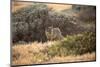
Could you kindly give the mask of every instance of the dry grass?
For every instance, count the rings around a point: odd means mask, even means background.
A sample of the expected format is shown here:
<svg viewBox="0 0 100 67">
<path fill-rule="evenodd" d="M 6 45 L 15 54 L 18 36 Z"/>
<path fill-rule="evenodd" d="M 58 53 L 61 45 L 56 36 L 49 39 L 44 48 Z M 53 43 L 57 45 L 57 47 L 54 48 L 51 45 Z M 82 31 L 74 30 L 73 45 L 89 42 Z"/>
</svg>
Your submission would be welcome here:
<svg viewBox="0 0 100 67">
<path fill-rule="evenodd" d="M 30 64 L 37 63 L 41 62 L 41 58 L 44 58 L 42 60 L 46 58 L 46 56 L 42 53 L 40 52 L 42 51 L 46 49 L 46 48 L 52 44 L 52 42 L 43 43 L 39 43 L 35 42 L 34 43 L 26 44 L 14 44 L 16 45 L 12 47 L 12 56 L 13 54 L 12 62 L 13 60 L 12 64 Z M 40 55 L 39 56 L 39 54 L 40 54 Z M 36 56 L 35 57 L 35 55 L 36 55 Z M 40 58 L 40 56 L 41 56 L 41 57 Z"/>
<path fill-rule="evenodd" d="M 55 57 L 50 60 L 47 62 L 44 63 L 53 63 L 57 62 L 55 63 L 66 62 L 78 62 L 82 61 L 80 62 L 85 61 L 95 61 L 96 59 L 95 52 L 91 53 L 88 53 L 81 55 L 74 56 L 70 55 L 72 56 L 60 57 Z"/>
<path fill-rule="evenodd" d="M 71 9 L 72 7 L 72 5 L 68 5 L 58 4 L 47 4 L 48 7 L 53 9 L 54 10 L 59 11 L 67 9 Z"/>
<path fill-rule="evenodd" d="M 12 59 L 12 63 L 13 65 L 17 65 L 32 64 L 40 64 L 49 63 L 53 63 L 57 62 L 55 63 L 64 62 L 69 62 L 84 61 L 89 61 L 96 60 L 95 52 L 91 53 L 92 54 L 88 53 L 83 55 L 72 56 L 74 55 L 63 57 L 65 56 L 60 57 L 58 56 L 52 57 L 52 58 L 47 55 L 47 53 L 43 53 L 43 51 L 47 51 L 45 50 L 55 42 L 49 42 L 43 43 L 33 42 L 35 43 L 25 44 L 16 44 L 16 45 L 12 47 L 12 57 L 13 55 Z"/>
<path fill-rule="evenodd" d="M 26 7 L 33 4 L 34 3 L 28 2 L 12 2 L 12 12 L 16 12 L 16 10 L 18 10 L 24 7 Z M 72 5 L 68 5 L 58 4 L 45 4 L 49 7 L 47 8 L 51 8 L 55 10 L 60 11 L 65 9 L 69 9 L 72 8 Z"/>
<path fill-rule="evenodd" d="M 23 2 L 12 2 L 12 12 L 15 12 L 20 9 L 24 7 L 26 7 L 33 4 L 30 2 L 31 3 Z"/>
</svg>

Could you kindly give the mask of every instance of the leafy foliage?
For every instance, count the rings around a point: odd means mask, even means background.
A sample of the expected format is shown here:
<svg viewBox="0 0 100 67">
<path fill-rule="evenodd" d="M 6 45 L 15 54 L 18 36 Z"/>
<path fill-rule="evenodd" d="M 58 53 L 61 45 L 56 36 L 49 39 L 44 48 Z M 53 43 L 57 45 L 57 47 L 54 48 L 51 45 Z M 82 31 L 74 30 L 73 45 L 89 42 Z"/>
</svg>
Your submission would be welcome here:
<svg viewBox="0 0 100 67">
<path fill-rule="evenodd" d="M 48 52 L 48 54 L 52 56 L 57 56 L 55 55 L 60 56 L 73 55 L 84 54 L 84 53 L 96 51 L 96 42 L 95 33 L 91 32 L 86 32 L 81 34 L 70 36 L 66 36 L 66 38 L 62 41 L 55 43 L 53 46 L 49 47 Z"/>
</svg>

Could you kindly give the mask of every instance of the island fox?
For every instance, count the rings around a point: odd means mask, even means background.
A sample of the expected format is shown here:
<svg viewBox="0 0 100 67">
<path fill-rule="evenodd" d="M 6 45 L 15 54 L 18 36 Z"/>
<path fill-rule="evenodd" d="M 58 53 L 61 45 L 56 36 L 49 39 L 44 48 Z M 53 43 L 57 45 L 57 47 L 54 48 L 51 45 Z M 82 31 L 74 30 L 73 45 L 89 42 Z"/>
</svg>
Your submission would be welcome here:
<svg viewBox="0 0 100 67">
<path fill-rule="evenodd" d="M 64 37 L 63 36 L 59 28 L 57 27 L 58 28 L 48 27 L 45 31 L 46 36 L 48 40 L 60 40 Z"/>
</svg>

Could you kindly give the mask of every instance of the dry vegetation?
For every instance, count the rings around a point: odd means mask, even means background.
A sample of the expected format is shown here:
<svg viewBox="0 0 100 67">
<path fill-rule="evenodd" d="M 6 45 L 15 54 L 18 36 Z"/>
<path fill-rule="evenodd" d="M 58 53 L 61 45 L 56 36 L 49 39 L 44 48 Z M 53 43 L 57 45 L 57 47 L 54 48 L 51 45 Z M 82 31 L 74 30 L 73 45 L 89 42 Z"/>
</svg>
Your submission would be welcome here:
<svg viewBox="0 0 100 67">
<path fill-rule="evenodd" d="M 28 7 L 26 6 L 32 5 L 32 3 L 23 2 L 25 3 L 19 2 L 12 2 L 12 12 L 15 12 L 20 9 L 24 7 Z"/>
<path fill-rule="evenodd" d="M 28 2 L 30 3 L 25 2 L 21 3 L 23 2 L 12 2 L 12 12 L 14 12 L 24 7 L 26 7 L 33 4 L 34 3 Z M 46 4 L 48 7 L 53 9 L 59 11 L 66 9 L 71 9 L 72 7 L 72 5 L 66 5 L 66 6 L 62 4 L 61 5 L 57 4 Z"/>
<path fill-rule="evenodd" d="M 12 49 L 14 49 L 12 50 L 13 51 L 12 54 L 13 54 L 13 64 L 33 64 L 33 63 L 38 63 L 40 62 L 43 61 L 44 58 L 46 58 L 46 56 L 44 54 L 41 53 L 42 50 L 45 50 L 47 48 L 47 44 L 50 45 L 50 42 L 42 44 L 42 43 L 37 43 L 36 41 L 35 43 L 25 44 L 23 45 L 23 44 L 19 44 L 14 46 L 14 45 Z M 43 59 L 41 57 L 43 57 Z M 34 54 L 36 54 L 34 55 Z M 35 55 L 37 55 L 35 56 Z M 17 58 L 17 57 L 19 57 Z M 18 54 L 19 54 L 19 55 Z M 40 54 L 40 55 L 39 55 Z"/>
<path fill-rule="evenodd" d="M 75 62 L 80 61 L 78 62 L 83 61 L 92 61 L 96 60 L 96 57 L 95 52 L 82 54 L 83 55 L 77 55 L 63 56 L 59 56 L 49 57 L 46 52 L 44 55 L 43 51 L 47 50 L 47 48 L 53 44 L 53 42 L 41 43 L 34 42 L 36 43 L 25 44 L 27 45 L 23 44 L 19 44 L 12 47 L 12 52 L 13 50 L 12 54 L 13 54 L 12 60 L 13 59 L 12 63 L 13 65 L 17 65 L 32 64 L 40 64 L 49 63 L 53 63 L 57 62 L 55 63 L 66 62 Z"/>
</svg>

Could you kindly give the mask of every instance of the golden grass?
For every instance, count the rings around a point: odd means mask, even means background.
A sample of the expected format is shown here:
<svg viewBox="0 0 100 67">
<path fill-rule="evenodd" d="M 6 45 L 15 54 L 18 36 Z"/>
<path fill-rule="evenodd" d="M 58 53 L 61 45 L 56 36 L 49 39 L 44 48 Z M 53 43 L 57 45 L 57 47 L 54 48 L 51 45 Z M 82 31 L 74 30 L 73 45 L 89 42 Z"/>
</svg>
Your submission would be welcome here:
<svg viewBox="0 0 100 67">
<path fill-rule="evenodd" d="M 14 44 L 16 45 L 12 47 L 12 56 L 13 54 L 12 62 L 13 60 L 12 64 L 31 64 L 39 62 L 41 62 L 41 60 L 37 59 L 40 57 L 36 58 L 34 55 L 35 54 L 37 56 L 36 54 L 40 53 L 40 55 L 38 56 L 43 56 L 43 54 L 39 52 L 45 49 L 49 46 L 51 46 L 49 45 L 53 42 L 49 42 L 42 44 L 44 43 L 40 43 L 34 42 L 35 43 L 25 44 Z M 44 56 L 45 56 L 45 55 L 44 54 Z M 41 59 L 42 58 L 40 58 L 40 59 Z"/>
<path fill-rule="evenodd" d="M 48 7 L 53 9 L 57 11 L 59 11 L 67 9 L 71 9 L 72 7 L 72 5 L 68 5 L 58 4 L 47 4 Z"/>
<path fill-rule="evenodd" d="M 79 55 L 75 56 L 74 55 L 66 56 L 59 57 L 59 56 L 52 57 L 52 58 L 47 55 L 47 53 L 43 53 L 43 51 L 47 51 L 45 50 L 55 42 L 49 42 L 49 41 L 45 43 L 40 43 L 36 42 L 28 44 L 17 44 L 13 46 L 12 47 L 12 63 L 13 65 L 17 65 L 32 64 L 37 64 L 52 63 L 66 62 L 70 62 L 85 61 L 91 61 L 96 60 L 95 52 L 91 53 L 87 53 L 83 55 Z"/>
<path fill-rule="evenodd" d="M 16 10 L 18 10 L 24 7 L 26 7 L 33 4 L 32 2 L 12 2 L 12 12 L 16 12 Z M 51 8 L 57 11 L 62 11 L 60 10 L 68 9 L 72 8 L 72 5 L 68 5 L 58 4 L 45 4 L 49 7 L 47 8 Z"/>
<path fill-rule="evenodd" d="M 28 6 L 34 4 L 30 2 L 31 3 L 25 2 L 13 2 L 12 0 L 12 12 L 15 12 L 20 9 Z"/>
<path fill-rule="evenodd" d="M 66 62 L 76 62 L 89 61 L 95 61 L 96 59 L 95 52 L 91 53 L 88 53 L 81 55 L 74 56 L 70 55 L 72 56 L 60 57 L 55 57 L 50 60 L 47 62 L 44 63 L 53 63 L 57 62 L 55 63 Z"/>
</svg>

